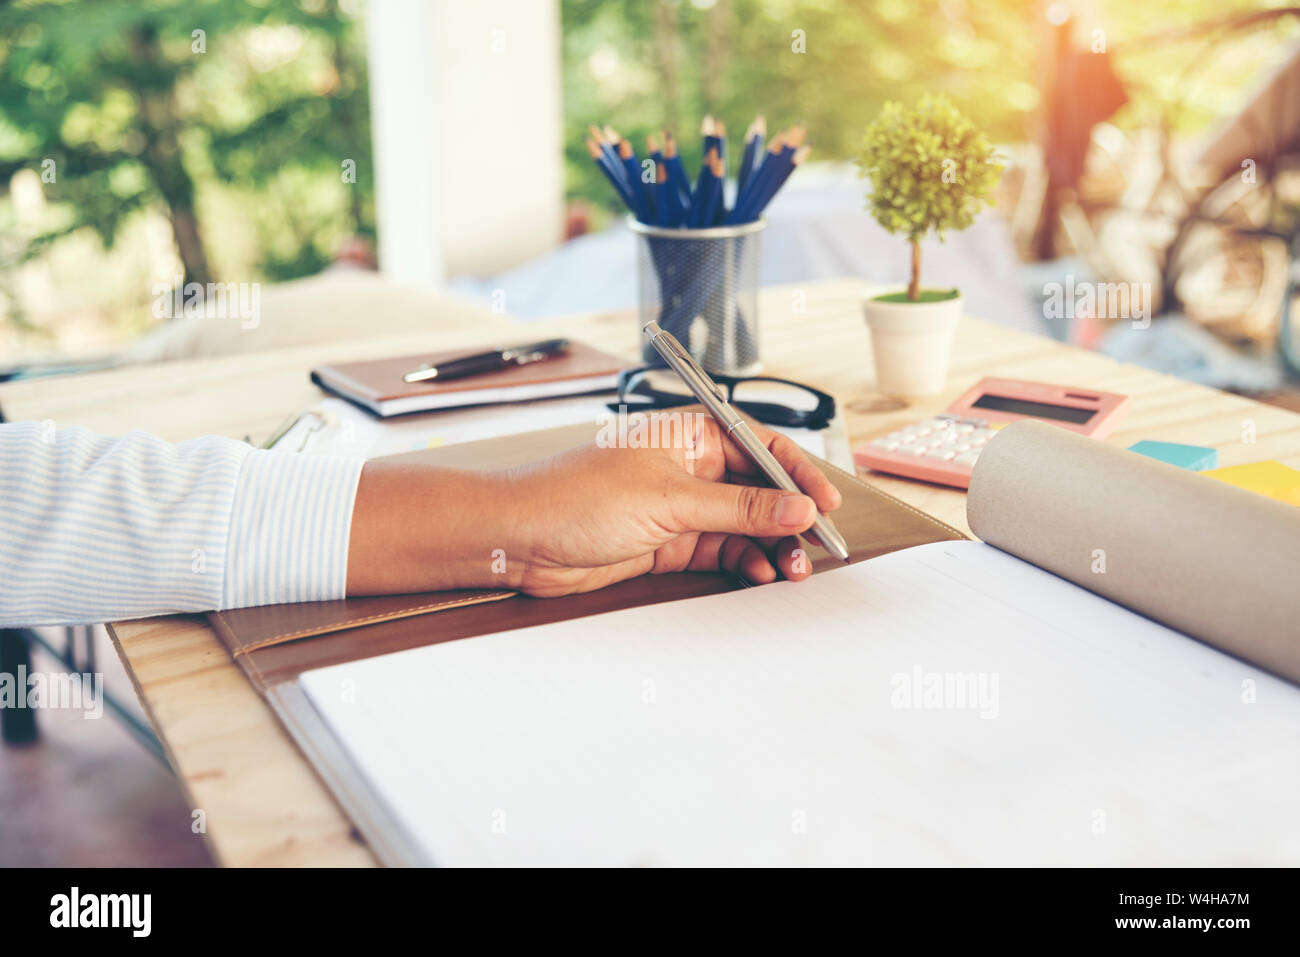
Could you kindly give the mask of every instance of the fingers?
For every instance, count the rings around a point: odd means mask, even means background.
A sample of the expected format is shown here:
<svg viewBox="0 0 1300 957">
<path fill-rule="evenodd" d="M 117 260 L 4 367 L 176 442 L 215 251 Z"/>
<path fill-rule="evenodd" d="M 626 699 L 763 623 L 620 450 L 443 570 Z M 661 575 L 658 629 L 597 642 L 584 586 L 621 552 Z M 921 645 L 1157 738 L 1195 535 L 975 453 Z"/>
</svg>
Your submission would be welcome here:
<svg viewBox="0 0 1300 957">
<path fill-rule="evenodd" d="M 774 551 L 778 568 L 786 579 L 797 581 L 805 579 L 811 575 L 812 571 L 811 560 L 799 539 L 791 536 L 784 539 L 777 545 Z"/>
<path fill-rule="evenodd" d="M 755 537 L 783 537 L 805 531 L 817 518 L 817 510 L 813 500 L 807 495 L 753 486 L 709 482 L 684 476 L 682 481 L 672 496 L 670 520 L 674 526 L 671 530 L 679 534 L 694 532 L 719 532 Z"/>
<path fill-rule="evenodd" d="M 751 585 L 767 584 L 776 580 L 778 576 L 794 581 L 804 580 L 812 574 L 811 561 L 799 539 L 793 536 L 759 542 L 739 535 L 705 534 L 698 537 L 695 551 L 688 566 L 689 571 L 705 571 L 722 570 L 738 574 Z"/>
<path fill-rule="evenodd" d="M 824 513 L 832 511 L 840 506 L 842 499 L 839 492 L 823 472 L 811 461 L 800 447 L 787 436 L 776 433 L 756 422 L 750 422 L 751 427 L 758 438 L 766 444 L 769 450 L 798 486 L 815 501 L 819 510 Z M 744 475 L 760 475 L 760 471 L 735 443 L 728 440 L 722 443 L 728 471 Z"/>
</svg>

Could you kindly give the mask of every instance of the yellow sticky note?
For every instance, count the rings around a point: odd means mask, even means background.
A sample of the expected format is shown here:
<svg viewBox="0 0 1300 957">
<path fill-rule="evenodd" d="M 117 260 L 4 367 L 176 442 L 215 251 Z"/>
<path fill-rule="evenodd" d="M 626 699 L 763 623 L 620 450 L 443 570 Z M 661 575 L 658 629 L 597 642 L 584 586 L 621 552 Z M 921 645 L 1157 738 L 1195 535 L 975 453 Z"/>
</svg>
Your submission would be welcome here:
<svg viewBox="0 0 1300 957">
<path fill-rule="evenodd" d="M 1300 506 L 1300 472 L 1274 460 L 1220 468 L 1205 471 L 1200 474 L 1294 505 Z"/>
</svg>

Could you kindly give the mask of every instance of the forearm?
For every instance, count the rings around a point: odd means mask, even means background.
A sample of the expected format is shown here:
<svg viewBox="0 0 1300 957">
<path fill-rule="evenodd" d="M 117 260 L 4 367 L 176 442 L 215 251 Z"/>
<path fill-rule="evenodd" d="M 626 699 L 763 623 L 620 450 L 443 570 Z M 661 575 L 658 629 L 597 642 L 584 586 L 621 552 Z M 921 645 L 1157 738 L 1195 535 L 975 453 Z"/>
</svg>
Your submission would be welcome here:
<svg viewBox="0 0 1300 957">
<path fill-rule="evenodd" d="M 281 602 L 333 599 L 344 597 L 349 525 L 360 462 L 254 450 L 242 442 L 211 436 L 175 445 L 137 431 L 119 439 L 32 422 L 0 425 L 0 626 L 83 623 Z"/>
<path fill-rule="evenodd" d="M 459 588 L 517 588 L 521 559 L 518 548 L 519 506 L 518 485 L 507 472 L 473 472 L 418 465 L 373 461 L 366 463 L 359 480 L 353 513 L 348 555 L 347 594 L 353 595 L 389 594 Z"/>
</svg>

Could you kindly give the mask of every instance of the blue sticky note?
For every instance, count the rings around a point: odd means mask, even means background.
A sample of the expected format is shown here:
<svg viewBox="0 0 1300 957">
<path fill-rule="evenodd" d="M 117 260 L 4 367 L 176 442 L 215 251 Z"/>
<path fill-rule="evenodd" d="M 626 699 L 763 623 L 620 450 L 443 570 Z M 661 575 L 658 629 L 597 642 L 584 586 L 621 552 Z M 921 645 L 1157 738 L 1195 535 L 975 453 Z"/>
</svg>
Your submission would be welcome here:
<svg viewBox="0 0 1300 957">
<path fill-rule="evenodd" d="M 1216 449 L 1191 445 L 1149 440 L 1142 440 L 1130 446 L 1129 450 L 1180 468 L 1196 471 L 1218 468 L 1218 453 Z"/>
</svg>

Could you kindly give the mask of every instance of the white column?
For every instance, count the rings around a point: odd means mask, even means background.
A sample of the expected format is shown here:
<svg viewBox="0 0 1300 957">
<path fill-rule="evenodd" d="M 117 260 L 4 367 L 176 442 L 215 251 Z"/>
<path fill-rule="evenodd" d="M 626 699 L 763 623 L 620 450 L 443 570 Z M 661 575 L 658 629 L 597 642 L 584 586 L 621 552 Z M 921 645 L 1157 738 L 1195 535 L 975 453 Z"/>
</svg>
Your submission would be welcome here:
<svg viewBox="0 0 1300 957">
<path fill-rule="evenodd" d="M 437 72 L 431 48 L 435 19 L 435 4 L 416 0 L 370 0 L 367 6 L 366 25 L 379 258 L 382 273 L 396 281 L 426 288 L 439 288 L 445 279 L 436 176 L 438 121 L 435 99 L 429 92 L 437 87 Z"/>
<path fill-rule="evenodd" d="M 385 273 L 400 281 L 435 287 L 447 276 L 464 273 L 482 275 L 500 271 L 550 249 L 561 240 L 563 225 L 563 175 L 559 0 L 369 0 L 367 18 L 380 258 Z"/>
</svg>

